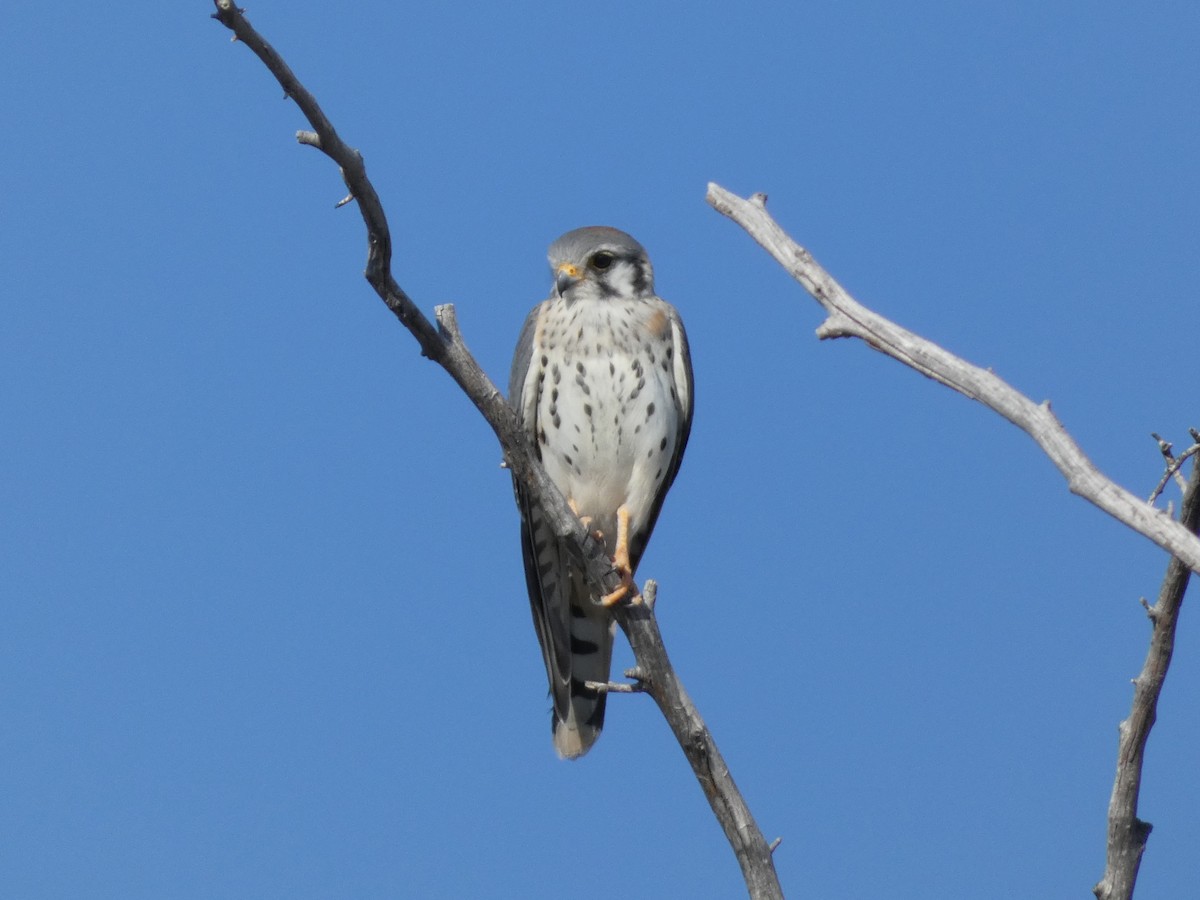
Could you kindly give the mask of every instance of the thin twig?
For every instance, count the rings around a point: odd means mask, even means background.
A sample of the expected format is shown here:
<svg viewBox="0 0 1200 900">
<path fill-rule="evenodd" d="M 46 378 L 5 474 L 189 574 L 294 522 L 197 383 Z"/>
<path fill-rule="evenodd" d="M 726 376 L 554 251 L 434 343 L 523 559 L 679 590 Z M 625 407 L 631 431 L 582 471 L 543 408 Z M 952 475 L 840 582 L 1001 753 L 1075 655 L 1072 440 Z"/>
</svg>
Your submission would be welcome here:
<svg viewBox="0 0 1200 900">
<path fill-rule="evenodd" d="M 601 693 L 639 693 L 647 691 L 645 687 L 642 683 L 606 682 L 589 681 L 584 682 L 585 688 Z"/>
<path fill-rule="evenodd" d="M 1200 539 L 1160 510 L 1151 507 L 1101 474 L 1059 422 L 1047 401 L 1037 405 L 990 371 L 970 364 L 930 341 L 907 330 L 858 303 L 805 249 L 792 240 L 766 211 L 764 194 L 744 199 L 715 184 L 709 184 L 707 200 L 718 211 L 737 222 L 795 278 L 829 314 L 816 331 L 819 338 L 858 337 L 873 348 L 972 399 L 977 400 L 1022 429 L 1035 440 L 1067 480 L 1070 491 L 1086 499 L 1185 562 L 1194 571 L 1200 572 Z"/>
<path fill-rule="evenodd" d="M 361 155 L 342 141 L 318 105 L 274 49 L 250 25 L 232 0 L 214 0 L 217 19 L 261 59 L 307 118 L 314 131 L 298 133 L 299 142 L 319 148 L 339 166 L 351 196 L 357 201 L 368 236 L 368 258 L 365 277 L 389 308 L 418 341 L 422 354 L 441 365 L 456 381 L 492 427 L 502 447 L 507 466 L 536 497 L 555 535 L 574 544 L 587 576 L 600 594 L 611 593 L 622 581 L 602 547 L 572 513 L 558 489 L 549 480 L 507 402 L 468 351 L 457 326 L 452 306 L 439 307 L 436 329 L 395 281 L 391 272 L 391 239 L 383 206 L 367 175 Z M 751 898 L 783 898 L 769 848 L 704 724 L 670 664 L 650 602 L 616 607 L 616 618 L 629 639 L 643 684 L 664 714 L 691 765 L 737 857 Z"/>
<path fill-rule="evenodd" d="M 1156 603 L 1146 609 L 1152 625 L 1151 643 L 1142 671 L 1134 681 L 1135 690 L 1130 716 L 1120 724 L 1116 776 L 1109 806 L 1105 874 L 1093 890 L 1098 900 L 1131 900 L 1151 825 L 1137 816 L 1145 748 L 1150 731 L 1155 721 L 1157 703 L 1172 657 L 1176 624 L 1191 572 L 1182 562 L 1173 558 L 1168 564 Z M 1193 464 L 1190 481 L 1180 512 L 1180 524 L 1194 534 L 1200 530 L 1200 465 Z"/>
<path fill-rule="evenodd" d="M 1173 445 L 1156 434 L 1152 433 L 1167 464 L 1164 474 L 1149 497 L 1147 502 L 1153 504 L 1165 488 L 1168 481 L 1174 478 L 1182 493 L 1187 493 L 1187 481 L 1183 477 L 1180 470 L 1185 461 L 1190 457 L 1200 453 L 1200 443 L 1194 444 L 1185 450 L 1178 458 L 1173 455 Z"/>
</svg>

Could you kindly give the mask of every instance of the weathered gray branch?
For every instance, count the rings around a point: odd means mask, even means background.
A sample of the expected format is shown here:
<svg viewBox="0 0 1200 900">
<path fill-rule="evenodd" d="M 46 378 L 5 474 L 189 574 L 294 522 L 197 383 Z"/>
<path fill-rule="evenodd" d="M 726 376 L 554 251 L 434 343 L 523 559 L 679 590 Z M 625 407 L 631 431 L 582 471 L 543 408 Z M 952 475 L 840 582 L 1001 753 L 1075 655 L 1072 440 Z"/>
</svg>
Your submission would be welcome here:
<svg viewBox="0 0 1200 900">
<path fill-rule="evenodd" d="M 877 350 L 972 399 L 977 400 L 1022 429 L 1035 440 L 1067 480 L 1070 491 L 1086 499 L 1183 561 L 1193 571 L 1200 572 L 1200 539 L 1167 514 L 1151 506 L 1102 475 L 1057 420 L 1047 401 L 1037 405 L 990 371 L 971 364 L 931 342 L 899 326 L 855 301 L 805 249 L 793 241 L 766 211 L 764 194 L 744 199 L 715 184 L 709 184 L 707 200 L 715 209 L 738 223 L 812 295 L 829 315 L 816 331 L 819 338 L 858 337 Z"/>
<path fill-rule="evenodd" d="M 915 370 L 989 407 L 1031 435 L 1067 479 L 1070 489 L 1173 554 L 1156 605 L 1147 609 L 1153 625 L 1151 645 L 1143 671 L 1137 680 L 1131 716 L 1121 724 L 1117 775 L 1110 804 L 1106 873 L 1093 890 L 1100 900 L 1129 900 L 1151 826 L 1136 817 L 1145 742 L 1154 721 L 1156 705 L 1172 654 L 1176 619 L 1191 571 L 1200 571 L 1200 465 L 1195 464 L 1179 522 L 1103 477 L 1050 411 L 1049 401 L 1037 405 L 991 372 L 975 366 L 859 304 L 804 249 L 793 241 L 766 211 L 764 194 L 744 199 L 710 183 L 707 200 L 715 209 L 737 222 L 813 296 L 829 315 L 816 332 L 819 338 L 856 337 Z M 1167 470 L 1151 497 L 1153 501 L 1182 462 L 1169 457 Z M 1183 456 L 1197 454 L 1191 448 Z M 1163 450 L 1170 457 L 1169 444 Z"/>
<path fill-rule="evenodd" d="M 1098 900 L 1131 900 L 1151 825 L 1137 816 L 1145 746 L 1156 717 L 1156 707 L 1172 657 L 1176 624 L 1191 572 L 1179 559 L 1171 558 L 1155 604 L 1146 608 L 1152 627 L 1151 643 L 1142 671 L 1134 681 L 1135 691 L 1130 715 L 1120 726 L 1116 777 L 1109 805 L 1105 873 L 1093 891 Z M 1180 512 L 1180 524 L 1194 534 L 1200 530 L 1200 465 L 1194 464 Z"/>
<path fill-rule="evenodd" d="M 391 311 L 418 341 L 422 354 L 442 366 L 456 381 L 494 430 L 510 469 L 538 498 L 556 535 L 574 543 L 588 576 L 603 594 L 613 592 L 622 580 L 599 544 L 572 513 L 561 494 L 550 481 L 503 396 L 470 354 L 458 329 L 452 306 L 438 307 L 436 328 L 395 281 L 391 272 L 391 238 L 382 204 L 367 176 L 361 155 L 342 141 L 316 101 L 273 48 L 252 27 L 232 0 L 214 0 L 217 19 L 262 60 L 314 129 L 297 133 L 299 142 L 319 148 L 339 166 L 350 194 L 357 202 L 368 236 L 368 258 L 365 277 Z M 615 614 L 633 649 L 642 685 L 659 706 L 687 757 L 737 857 L 751 898 L 782 898 L 769 847 L 732 778 L 708 730 L 672 668 L 650 603 L 618 607 Z"/>
</svg>

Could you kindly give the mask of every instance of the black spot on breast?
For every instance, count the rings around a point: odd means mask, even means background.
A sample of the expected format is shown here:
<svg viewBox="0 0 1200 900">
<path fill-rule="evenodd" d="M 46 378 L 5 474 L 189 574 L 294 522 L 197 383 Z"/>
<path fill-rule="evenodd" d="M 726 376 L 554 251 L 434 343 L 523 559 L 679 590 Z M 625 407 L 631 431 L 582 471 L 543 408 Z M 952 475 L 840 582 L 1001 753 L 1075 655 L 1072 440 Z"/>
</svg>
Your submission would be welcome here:
<svg viewBox="0 0 1200 900">
<path fill-rule="evenodd" d="M 561 380 L 561 371 L 558 365 L 556 364 L 552 366 L 551 371 L 553 383 L 557 385 Z"/>
<path fill-rule="evenodd" d="M 583 409 L 585 414 L 588 418 L 592 418 L 593 410 L 591 404 L 585 403 Z"/>
<path fill-rule="evenodd" d="M 549 360 L 547 355 L 543 354 L 541 357 L 540 362 L 543 368 L 549 364 Z"/>
<path fill-rule="evenodd" d="M 646 419 L 648 420 L 652 417 L 654 413 L 656 408 L 654 403 L 650 402 L 647 407 L 646 412 Z"/>
<path fill-rule="evenodd" d="M 539 429 L 538 434 L 538 439 L 539 443 L 543 444 L 547 444 L 547 438 L 544 429 Z"/>
<path fill-rule="evenodd" d="M 665 450 L 667 445 L 667 438 L 664 436 L 661 441 L 659 448 L 660 452 Z"/>
</svg>

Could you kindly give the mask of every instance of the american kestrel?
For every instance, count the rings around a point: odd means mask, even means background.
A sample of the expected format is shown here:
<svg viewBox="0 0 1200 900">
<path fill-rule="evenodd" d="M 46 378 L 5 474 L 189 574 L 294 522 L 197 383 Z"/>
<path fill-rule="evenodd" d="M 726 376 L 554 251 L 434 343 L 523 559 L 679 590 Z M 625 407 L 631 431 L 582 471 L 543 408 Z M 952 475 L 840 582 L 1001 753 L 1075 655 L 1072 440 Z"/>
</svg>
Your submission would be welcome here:
<svg viewBox="0 0 1200 900">
<path fill-rule="evenodd" d="M 586 526 L 600 538 L 626 583 L 610 596 L 593 593 L 569 548 L 555 538 L 536 502 L 516 483 L 528 591 L 553 699 L 552 723 L 554 747 L 562 758 L 578 758 L 596 742 L 602 727 L 607 694 L 585 687 L 585 682 L 608 682 L 615 624 L 611 607 L 626 596 L 668 490 L 677 474 L 690 431 L 693 405 L 693 375 L 685 330 L 676 309 L 655 295 L 652 266 L 641 244 L 615 228 L 596 226 L 569 231 L 550 246 L 548 255 L 554 281 L 551 295 L 528 315 L 515 350 L 508 395 L 548 474 Z"/>
</svg>

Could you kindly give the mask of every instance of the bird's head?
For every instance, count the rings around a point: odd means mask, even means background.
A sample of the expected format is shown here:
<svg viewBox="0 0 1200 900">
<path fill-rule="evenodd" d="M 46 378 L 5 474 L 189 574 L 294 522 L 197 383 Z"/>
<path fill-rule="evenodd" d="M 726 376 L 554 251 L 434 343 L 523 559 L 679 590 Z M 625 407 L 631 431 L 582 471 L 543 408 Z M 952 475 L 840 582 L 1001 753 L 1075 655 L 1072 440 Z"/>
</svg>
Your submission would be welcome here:
<svg viewBox="0 0 1200 900">
<path fill-rule="evenodd" d="M 589 298 L 602 300 L 643 298 L 654 295 L 653 270 L 644 248 L 631 236 L 614 228 L 603 226 L 590 226 L 571 231 L 558 238 L 550 247 L 548 256 L 554 280 L 555 293 L 569 302 Z"/>
</svg>

